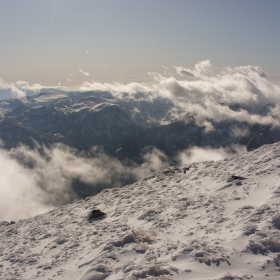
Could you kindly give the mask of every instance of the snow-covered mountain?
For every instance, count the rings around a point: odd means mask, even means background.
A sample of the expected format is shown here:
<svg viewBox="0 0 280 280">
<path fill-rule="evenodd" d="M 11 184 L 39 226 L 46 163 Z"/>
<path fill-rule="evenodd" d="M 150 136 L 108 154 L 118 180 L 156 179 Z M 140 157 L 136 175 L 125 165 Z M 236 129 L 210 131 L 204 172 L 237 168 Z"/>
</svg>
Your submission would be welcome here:
<svg viewBox="0 0 280 280">
<path fill-rule="evenodd" d="M 271 145 L 267 145 L 241 156 L 214 162 L 193 163 L 183 167 L 171 167 L 133 184 L 122 188 L 106 189 L 95 196 L 53 210 L 48 213 L 14 223 L 2 222 L 0 228 L 0 279 L 63 279 L 72 280 L 117 279 L 215 279 L 219 280 L 256 279 L 280 279 L 280 142 Z M 102 210 L 107 215 L 90 219 L 92 210 Z"/>
<path fill-rule="evenodd" d="M 32 97 L 28 97 L 23 101 L 16 100 L 0 101 L 0 107 L 2 115 L 0 123 L 0 138 L 5 142 L 6 148 L 17 147 L 20 142 L 30 147 L 34 146 L 34 140 L 40 144 L 49 145 L 60 142 L 81 150 L 89 150 L 93 146 L 102 146 L 105 153 L 121 159 L 128 158 L 140 162 L 142 150 L 147 146 L 152 146 L 161 150 L 170 157 L 174 157 L 178 152 L 192 146 L 211 147 L 219 147 L 234 143 L 239 143 L 246 146 L 250 149 L 254 149 L 264 144 L 268 144 L 280 141 L 280 131 L 279 124 L 274 124 L 280 121 L 279 116 L 271 113 L 276 105 L 271 103 L 260 110 L 246 106 L 221 104 L 216 104 L 215 110 L 220 110 L 215 117 L 208 115 L 207 109 L 202 115 L 198 115 L 196 111 L 188 112 L 194 104 L 184 103 L 185 109 L 181 107 L 171 98 L 143 96 L 139 94 L 129 98 L 118 98 L 110 93 L 101 91 L 79 92 L 71 92 L 67 93 L 59 91 L 45 93 Z M 203 106 L 199 104 L 199 112 L 204 111 Z"/>
</svg>

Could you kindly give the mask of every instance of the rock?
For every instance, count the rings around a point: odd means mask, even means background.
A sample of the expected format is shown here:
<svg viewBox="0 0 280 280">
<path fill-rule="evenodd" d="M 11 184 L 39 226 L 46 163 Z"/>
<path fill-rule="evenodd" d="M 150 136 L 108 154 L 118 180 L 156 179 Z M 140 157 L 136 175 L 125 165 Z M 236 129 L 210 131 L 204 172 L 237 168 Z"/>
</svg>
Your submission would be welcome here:
<svg viewBox="0 0 280 280">
<path fill-rule="evenodd" d="M 246 178 L 239 176 L 231 175 L 233 176 L 231 176 L 233 180 L 245 180 Z"/>
<path fill-rule="evenodd" d="M 188 167 L 183 167 L 183 173 L 186 174 L 186 171 L 191 169 Z"/>
<path fill-rule="evenodd" d="M 93 211 L 92 209 L 91 215 L 90 213 L 89 219 L 93 219 L 104 216 L 105 215 L 107 214 L 98 209 L 94 209 Z"/>
</svg>

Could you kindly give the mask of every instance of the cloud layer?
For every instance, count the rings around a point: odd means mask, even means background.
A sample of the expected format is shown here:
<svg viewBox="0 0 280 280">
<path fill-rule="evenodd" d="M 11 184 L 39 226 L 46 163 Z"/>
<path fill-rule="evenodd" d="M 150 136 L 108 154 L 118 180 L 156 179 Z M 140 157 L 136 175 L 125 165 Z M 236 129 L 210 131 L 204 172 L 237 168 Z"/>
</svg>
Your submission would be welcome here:
<svg viewBox="0 0 280 280">
<path fill-rule="evenodd" d="M 161 151 L 153 147 L 148 147 L 144 149 L 142 154 L 144 162 L 141 166 L 134 163 L 125 163 L 106 155 L 99 148 L 94 147 L 90 154 L 90 157 L 86 156 L 71 148 L 64 145 L 57 145 L 50 149 L 43 147 L 39 147 L 35 151 L 23 146 L 8 151 L 0 149 L 0 183 L 1 187 L 0 206 L 0 220 L 17 220 L 43 213 L 55 207 L 69 203 L 88 195 L 96 193 L 106 187 L 121 187 L 127 182 L 128 184 L 146 177 L 155 172 L 160 171 L 170 165 L 170 159 Z M 180 152 L 177 156 L 177 163 L 182 166 L 196 161 L 218 160 L 230 156 L 246 152 L 246 147 L 238 145 L 232 145 L 228 147 L 216 149 L 193 147 L 187 150 Z M 82 193 L 83 187 L 83 183 L 86 187 L 86 193 Z M 75 189 L 75 183 L 79 182 L 79 189 Z"/>
<path fill-rule="evenodd" d="M 19 80 L 17 82 L 13 83 L 9 83 L 0 78 L 0 100 L 15 99 L 19 99 L 24 101 L 26 98 L 26 96 L 33 96 L 40 93 L 45 92 L 57 90 L 62 88 L 63 87 L 57 88 L 59 87 L 46 87 L 39 84 L 30 84 L 27 82 Z"/>
<path fill-rule="evenodd" d="M 170 161 L 164 153 L 152 147 L 143 151 L 143 159 L 145 163 L 141 166 L 130 162 L 121 162 L 104 154 L 99 148 L 94 147 L 88 156 L 61 144 L 49 149 L 43 147 L 33 150 L 23 146 L 7 151 L 0 149 L 0 183 L 1 187 L 0 206 L 0 220 L 16 220 L 45 212 L 52 208 L 72 201 L 88 193 L 80 193 L 84 186 L 93 193 L 104 187 L 117 187 L 149 175 L 152 172 L 156 172 L 168 166 Z M 179 66 L 174 67 L 176 71 L 175 75 L 151 73 L 152 83 L 131 83 L 127 84 L 115 83 L 84 82 L 78 90 L 83 91 L 89 90 L 110 92 L 114 98 L 125 101 L 142 100 L 153 102 L 157 98 L 167 98 L 175 105 L 165 114 L 177 119 L 189 115 L 195 119 L 198 125 L 203 126 L 206 133 L 214 130 L 213 122 L 232 120 L 242 123 L 280 126 L 280 86 L 268 80 L 267 76 L 259 66 L 242 66 L 234 68 L 229 67 L 218 72 L 212 69 L 210 60 L 198 62 L 193 69 L 186 69 Z M 178 154 L 177 159 L 178 164 L 188 164 L 194 161 L 218 160 L 233 154 L 243 153 L 246 149 L 241 146 L 231 146 L 227 148 L 213 149 L 194 147 Z M 8 93 L 14 98 L 25 100 L 26 94 L 42 92 L 45 88 L 37 84 L 30 85 L 22 80 L 11 84 L 0 79 L 0 92 L 4 94 Z M 238 137 L 249 135 L 248 126 L 231 127 L 230 135 Z M 77 185 L 81 188 L 77 189 Z"/>
<path fill-rule="evenodd" d="M 64 145 L 57 145 L 52 148 L 38 147 L 38 149 L 32 150 L 24 146 L 9 150 L 0 149 L 0 183 L 1 187 L 0 206 L 0 220 L 17 220 L 39 214 L 61 205 L 75 201 L 75 200 L 97 192 L 107 187 L 120 187 L 127 183 L 131 183 L 160 170 L 168 165 L 168 159 L 162 152 L 154 148 L 148 149 L 143 152 L 144 166 L 138 165 L 132 162 L 126 163 L 105 155 L 101 149 L 97 147 L 93 147 L 92 151 L 86 156 L 76 150 Z"/>
<path fill-rule="evenodd" d="M 175 66 L 176 71 L 180 78 L 174 76 L 163 76 L 157 73 L 150 73 L 153 79 L 153 83 L 130 83 L 128 84 L 114 83 L 85 82 L 81 85 L 80 90 L 92 90 L 109 91 L 117 98 L 129 98 L 134 99 L 139 92 L 146 93 L 145 99 L 149 96 L 152 98 L 158 96 L 166 97 L 176 100 L 179 98 L 189 103 L 204 103 L 207 101 L 218 103 L 249 105 L 249 106 L 264 105 L 274 102 L 279 101 L 280 89 L 278 85 L 267 80 L 266 75 L 260 67 L 250 65 L 223 69 L 218 73 L 211 70 L 212 66 L 210 61 L 206 60 L 196 64 L 193 70 Z M 189 80 L 189 76 L 194 77 Z"/>
<path fill-rule="evenodd" d="M 192 114 L 200 123 L 202 119 L 208 119 L 217 121 L 232 120 L 254 124 L 258 123 L 264 125 L 268 124 L 276 126 L 280 125 L 279 120 L 272 116 L 273 112 L 269 111 L 266 115 L 259 115 L 259 110 L 263 109 L 267 104 L 272 103 L 279 102 L 280 98 L 280 87 L 275 83 L 269 81 L 261 68 L 257 66 L 242 66 L 234 68 L 229 67 L 220 71 L 219 73 L 212 71 L 211 61 L 207 60 L 196 64 L 194 69 L 187 69 L 175 66 L 176 71 L 179 77 L 173 76 L 164 76 L 157 73 L 150 73 L 154 81 L 148 84 L 142 83 L 134 83 L 124 84 L 116 83 L 112 84 L 93 82 L 84 82 L 80 88 L 81 90 L 108 91 L 112 93 L 115 98 L 137 100 L 140 98 L 151 101 L 158 97 L 163 97 L 172 100 L 175 106 L 172 111 L 173 116 L 177 118 L 187 113 Z"/>
<path fill-rule="evenodd" d="M 234 68 L 228 67 L 219 71 L 212 69 L 212 63 L 208 60 L 197 62 L 193 69 L 186 69 L 179 66 L 175 66 L 176 73 L 172 75 L 164 70 L 165 76 L 158 73 L 149 73 L 153 82 L 145 83 L 139 83 L 133 82 L 128 84 L 116 83 L 84 82 L 79 88 L 80 91 L 106 91 L 111 93 L 115 98 L 125 100 L 143 100 L 152 102 L 155 98 L 162 97 L 170 99 L 174 104 L 174 108 L 166 114 L 173 115 L 174 118 L 178 118 L 187 113 L 192 114 L 198 122 L 213 120 L 216 121 L 232 120 L 254 124 L 258 123 L 263 125 L 268 124 L 275 126 L 280 126 L 279 120 L 276 119 L 277 112 L 271 108 L 266 115 L 260 115 L 259 112 L 265 106 L 270 103 L 277 103 L 280 99 L 280 89 L 279 85 L 268 80 L 264 71 L 259 66 L 242 66 Z M 13 98 L 24 98 L 27 92 L 37 93 L 42 91 L 43 87 L 37 84 L 31 85 L 23 81 L 19 81 L 13 84 L 0 80 L 0 91 L 3 90 L 9 91 Z M 78 69 L 84 75 L 89 75 L 84 70 Z"/>
</svg>

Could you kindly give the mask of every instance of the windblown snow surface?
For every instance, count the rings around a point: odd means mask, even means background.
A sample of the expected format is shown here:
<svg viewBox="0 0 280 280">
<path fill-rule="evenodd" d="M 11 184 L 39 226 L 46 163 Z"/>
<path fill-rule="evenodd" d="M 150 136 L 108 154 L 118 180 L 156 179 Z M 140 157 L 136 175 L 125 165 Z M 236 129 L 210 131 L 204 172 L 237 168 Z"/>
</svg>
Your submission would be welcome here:
<svg viewBox="0 0 280 280">
<path fill-rule="evenodd" d="M 214 162 L 193 163 L 186 167 L 186 173 L 180 168 L 171 167 L 133 184 L 122 188 L 106 189 L 97 195 L 78 202 L 51 211 L 45 214 L 11 224 L 7 222 L 1 222 L 0 231 L 0 278 L 5 280 L 12 279 L 67 279 L 71 280 L 124 279 L 259 279 L 280 279 L 280 142 L 272 145 L 267 145 L 242 156 Z M 107 214 L 101 218 L 89 219 L 92 209 L 99 209 Z M 233 178 L 232 174 L 246 179 Z"/>
</svg>

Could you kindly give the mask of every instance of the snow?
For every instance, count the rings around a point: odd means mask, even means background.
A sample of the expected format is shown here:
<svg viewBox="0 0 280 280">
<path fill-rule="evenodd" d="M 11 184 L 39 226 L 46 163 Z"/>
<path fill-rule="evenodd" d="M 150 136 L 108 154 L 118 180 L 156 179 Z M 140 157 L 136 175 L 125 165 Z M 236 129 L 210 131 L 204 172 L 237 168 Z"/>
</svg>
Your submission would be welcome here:
<svg viewBox="0 0 280 280">
<path fill-rule="evenodd" d="M 254 151 L 241 156 L 214 162 L 204 162 L 188 164 L 185 175 L 182 168 L 171 167 L 124 188 L 106 189 L 97 195 L 78 202 L 55 209 L 47 213 L 11 224 L 7 222 L 0 222 L 0 279 L 66 279 L 70 280 L 119 279 L 244 279 L 280 279 L 280 142 L 270 145 L 266 145 Z M 89 220 L 92 209 L 99 209 L 108 215 Z M 233 179 L 232 174 L 246 179 Z"/>
</svg>

